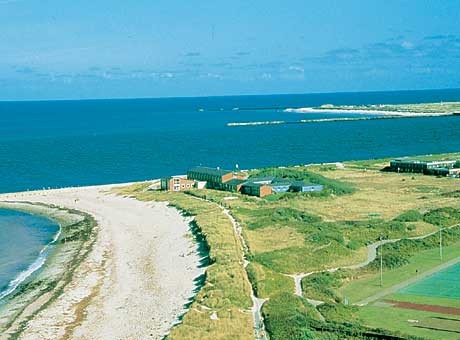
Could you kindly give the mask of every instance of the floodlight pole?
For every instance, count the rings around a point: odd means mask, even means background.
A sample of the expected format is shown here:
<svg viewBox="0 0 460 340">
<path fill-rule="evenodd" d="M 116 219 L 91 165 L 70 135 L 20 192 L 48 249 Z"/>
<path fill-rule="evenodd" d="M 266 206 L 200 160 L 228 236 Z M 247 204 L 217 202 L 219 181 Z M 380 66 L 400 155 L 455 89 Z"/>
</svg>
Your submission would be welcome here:
<svg viewBox="0 0 460 340">
<path fill-rule="evenodd" d="M 381 242 L 380 247 L 380 286 L 383 287 L 383 253 L 382 255 L 383 249 L 383 245 Z M 380 241 L 382 241 L 382 237 L 380 237 Z"/>
</svg>

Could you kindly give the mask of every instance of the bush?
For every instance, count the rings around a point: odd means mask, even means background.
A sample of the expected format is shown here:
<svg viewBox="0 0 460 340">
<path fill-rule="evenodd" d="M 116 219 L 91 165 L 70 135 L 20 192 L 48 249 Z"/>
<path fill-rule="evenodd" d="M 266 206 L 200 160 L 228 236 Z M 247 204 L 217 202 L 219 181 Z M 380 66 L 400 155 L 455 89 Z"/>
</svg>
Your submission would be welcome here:
<svg viewBox="0 0 460 340">
<path fill-rule="evenodd" d="M 320 217 L 298 210 L 290 208 L 279 208 L 274 211 L 272 218 L 273 222 L 280 221 L 297 221 L 307 223 L 312 223 L 321 221 Z"/>
<path fill-rule="evenodd" d="M 446 207 L 442 208 L 436 209 L 429 212 L 424 215 L 423 220 L 428 223 L 442 227 L 448 227 L 458 223 L 460 223 L 460 210 L 450 207 Z"/>
<path fill-rule="evenodd" d="M 395 218 L 394 217 L 394 221 L 405 222 L 414 222 L 418 221 L 423 220 L 423 216 L 419 211 L 415 210 L 410 210 L 401 214 Z"/>
<path fill-rule="evenodd" d="M 335 302 L 341 302 L 341 298 L 334 292 L 342 285 L 342 279 L 348 275 L 342 270 L 340 270 L 332 273 L 326 272 L 316 273 L 308 276 L 302 279 L 301 283 L 302 289 L 304 296 L 314 299 Z"/>
<path fill-rule="evenodd" d="M 308 326 L 318 315 L 314 307 L 309 304 L 305 300 L 290 293 L 282 293 L 273 297 L 265 303 L 262 310 L 267 332 L 272 340 L 306 339 L 316 339 L 315 332 Z"/>
<path fill-rule="evenodd" d="M 340 304 L 328 303 L 319 306 L 318 309 L 320 313 L 324 316 L 327 321 L 339 322 L 344 322 L 345 320 L 349 323 L 357 323 L 357 327 L 358 325 L 359 319 L 357 315 L 358 307 Z"/>
</svg>

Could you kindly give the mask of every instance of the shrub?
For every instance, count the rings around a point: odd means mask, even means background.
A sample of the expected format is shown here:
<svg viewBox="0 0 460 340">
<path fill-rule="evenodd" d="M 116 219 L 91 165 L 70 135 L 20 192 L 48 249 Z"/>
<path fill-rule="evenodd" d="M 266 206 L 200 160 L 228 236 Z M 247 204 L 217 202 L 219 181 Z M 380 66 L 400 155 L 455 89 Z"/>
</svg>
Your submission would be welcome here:
<svg viewBox="0 0 460 340">
<path fill-rule="evenodd" d="M 282 293 L 273 297 L 264 305 L 262 310 L 265 321 L 266 330 L 269 334 L 271 340 L 277 340 L 301 339 L 305 340 L 310 339 L 315 339 L 315 332 L 310 329 L 309 325 L 318 315 L 314 307 L 310 305 L 307 301 L 290 293 Z"/>
<path fill-rule="evenodd" d="M 394 221 L 405 222 L 414 222 L 418 221 L 423 220 L 423 216 L 419 211 L 415 210 L 410 210 L 401 214 L 395 218 L 394 217 Z"/>
</svg>

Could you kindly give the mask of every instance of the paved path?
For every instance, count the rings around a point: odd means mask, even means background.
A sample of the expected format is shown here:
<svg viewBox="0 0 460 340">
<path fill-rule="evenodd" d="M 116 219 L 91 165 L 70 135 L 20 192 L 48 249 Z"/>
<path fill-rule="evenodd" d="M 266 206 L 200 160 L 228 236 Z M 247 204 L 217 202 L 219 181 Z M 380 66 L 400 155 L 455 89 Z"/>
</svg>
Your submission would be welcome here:
<svg viewBox="0 0 460 340">
<path fill-rule="evenodd" d="M 251 285 L 251 298 L 253 302 L 253 306 L 252 310 L 254 321 L 254 327 L 255 331 L 256 339 L 261 340 L 267 340 L 267 338 L 261 309 L 263 305 L 268 299 L 261 299 L 256 297 L 253 290 Z M 244 238 L 242 235 L 242 227 L 231 214 L 229 210 L 219 205 L 223 212 L 231 222 L 234 229 L 235 234 L 239 237 L 241 244 L 243 248 L 243 260 L 245 269 L 249 263 L 245 255 L 248 250 L 248 247 Z M 249 277 L 248 280 L 250 282 Z"/>
<path fill-rule="evenodd" d="M 394 243 L 402 240 L 402 238 L 393 239 L 381 240 L 373 243 L 367 246 L 368 252 L 367 259 L 360 263 L 341 267 L 337 267 L 324 270 L 320 270 L 307 273 L 289 274 L 285 275 L 294 278 L 295 288 L 295 294 L 299 296 L 303 296 L 302 291 L 301 283 L 302 279 L 316 273 L 329 272 L 334 272 L 340 269 L 350 269 L 354 270 L 362 268 L 369 264 L 377 258 L 377 248 L 385 244 Z M 418 240 L 426 238 L 439 233 L 439 231 L 434 231 L 427 234 L 413 237 L 405 238 L 411 240 Z M 317 300 L 307 299 L 312 305 L 317 306 L 322 304 L 325 302 Z M 442 229 L 440 230 L 447 230 L 456 227 L 460 226 L 460 224 L 456 224 Z M 425 272 L 414 278 L 414 282 L 422 278 L 422 275 L 429 272 Z M 445 269 L 450 261 L 442 265 L 446 265 Z M 435 270 L 435 271 L 443 269 L 443 268 Z M 396 288 L 395 291 L 399 289 L 401 288 Z M 407 285 L 411 283 L 410 281 Z M 374 300 L 373 301 L 377 300 L 378 298 Z M 391 287 L 387 289 L 391 289 Z"/>
<path fill-rule="evenodd" d="M 267 340 L 266 332 L 262 314 L 261 309 L 263 305 L 268 299 L 261 299 L 256 297 L 253 289 L 251 285 L 251 298 L 253 302 L 253 306 L 251 309 L 253 316 L 255 336 L 256 340 Z M 242 227 L 231 214 L 230 211 L 218 203 L 210 200 L 194 196 L 190 196 L 193 198 L 215 204 L 222 209 L 223 214 L 228 218 L 231 223 L 234 230 L 235 235 L 239 238 L 240 242 L 243 252 L 242 259 L 243 265 L 245 269 L 250 262 L 245 255 L 249 249 L 245 240 L 242 234 Z M 248 277 L 248 282 L 251 284 Z"/>
</svg>

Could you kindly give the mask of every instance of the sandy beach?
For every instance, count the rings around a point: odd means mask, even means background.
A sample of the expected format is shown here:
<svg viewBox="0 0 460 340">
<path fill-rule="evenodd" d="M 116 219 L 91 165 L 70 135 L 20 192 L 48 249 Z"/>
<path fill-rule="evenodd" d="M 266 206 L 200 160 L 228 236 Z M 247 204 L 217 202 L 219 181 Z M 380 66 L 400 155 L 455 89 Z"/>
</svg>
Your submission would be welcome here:
<svg viewBox="0 0 460 340">
<path fill-rule="evenodd" d="M 60 295 L 28 321 L 19 338 L 26 339 L 54 339 L 59 338 L 84 339 L 161 339 L 184 312 L 184 306 L 194 294 L 195 285 L 193 280 L 205 271 L 199 267 L 200 258 L 197 252 L 197 246 L 189 230 L 189 219 L 185 219 L 176 209 L 168 207 L 166 203 L 150 202 L 143 202 L 115 195 L 108 191 L 114 186 L 96 186 L 92 187 L 72 188 L 0 195 L 0 201 L 23 201 L 52 204 L 85 212 L 93 216 L 97 223 L 97 238 L 89 254 L 80 264 Z"/>
</svg>

